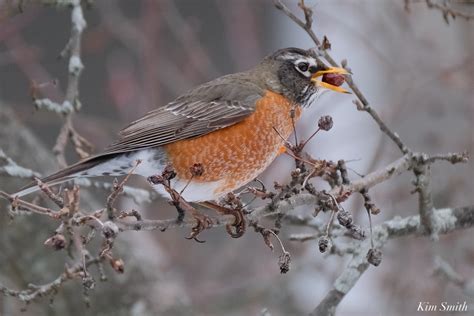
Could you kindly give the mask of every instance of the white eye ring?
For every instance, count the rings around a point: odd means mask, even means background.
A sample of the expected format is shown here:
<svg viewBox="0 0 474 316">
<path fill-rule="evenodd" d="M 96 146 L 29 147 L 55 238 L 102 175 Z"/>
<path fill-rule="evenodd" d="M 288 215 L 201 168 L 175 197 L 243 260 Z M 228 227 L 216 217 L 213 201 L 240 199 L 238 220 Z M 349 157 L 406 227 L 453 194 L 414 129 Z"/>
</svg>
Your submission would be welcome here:
<svg viewBox="0 0 474 316">
<path fill-rule="evenodd" d="M 311 76 L 311 74 L 309 70 L 310 69 L 310 65 L 308 62 L 304 61 L 296 63 L 295 62 L 295 66 L 296 70 L 307 78 L 310 78 Z"/>
<path fill-rule="evenodd" d="M 308 71 L 309 67 L 309 63 L 307 62 L 299 62 L 297 66 L 300 71 L 304 73 Z"/>
</svg>

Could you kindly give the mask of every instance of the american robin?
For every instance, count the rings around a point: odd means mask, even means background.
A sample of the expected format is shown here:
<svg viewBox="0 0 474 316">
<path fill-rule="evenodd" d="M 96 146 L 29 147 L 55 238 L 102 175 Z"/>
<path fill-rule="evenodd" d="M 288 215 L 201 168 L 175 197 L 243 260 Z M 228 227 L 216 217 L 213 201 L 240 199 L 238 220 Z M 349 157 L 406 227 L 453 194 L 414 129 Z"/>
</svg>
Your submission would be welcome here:
<svg viewBox="0 0 474 316">
<path fill-rule="evenodd" d="M 54 185 L 79 177 L 116 176 L 126 175 L 134 166 L 137 160 L 142 161 L 132 173 L 148 177 L 159 173 L 170 164 L 176 173 L 176 178 L 172 180 L 172 186 L 178 192 L 184 190 L 181 197 L 190 202 L 215 200 L 251 181 L 270 165 L 277 156 L 284 143 L 293 131 L 293 119 L 299 117 L 302 109 L 310 104 L 310 98 L 323 88 L 344 92 L 342 88 L 317 79 L 324 74 L 346 74 L 345 69 L 328 67 L 318 61 L 313 51 L 294 48 L 285 48 L 265 57 L 262 62 L 250 70 L 224 76 L 198 86 L 164 106 L 149 112 L 120 131 L 118 140 L 100 153 L 77 163 L 43 179 L 44 184 Z M 37 185 L 30 185 L 15 195 L 22 196 L 38 190 Z M 202 166 L 203 172 L 197 176 L 189 169 L 195 164 Z M 155 189 L 164 196 L 169 196 L 162 185 L 154 185 Z"/>
</svg>

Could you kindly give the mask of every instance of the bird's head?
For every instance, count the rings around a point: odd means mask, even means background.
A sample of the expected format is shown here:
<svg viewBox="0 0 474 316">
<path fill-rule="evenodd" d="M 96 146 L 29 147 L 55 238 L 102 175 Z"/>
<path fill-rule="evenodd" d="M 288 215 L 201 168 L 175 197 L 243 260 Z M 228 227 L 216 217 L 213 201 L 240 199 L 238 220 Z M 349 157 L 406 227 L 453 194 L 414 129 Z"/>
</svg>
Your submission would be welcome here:
<svg viewBox="0 0 474 316">
<path fill-rule="evenodd" d="M 315 94 L 327 89 L 343 93 L 348 93 L 348 91 L 340 87 L 344 81 L 344 75 L 348 73 L 344 68 L 328 67 L 318 60 L 314 51 L 295 48 L 285 48 L 277 51 L 264 59 L 264 64 L 271 65 L 272 71 L 276 76 L 276 83 L 273 84 L 281 93 L 302 106 L 308 105 L 311 97 Z"/>
</svg>

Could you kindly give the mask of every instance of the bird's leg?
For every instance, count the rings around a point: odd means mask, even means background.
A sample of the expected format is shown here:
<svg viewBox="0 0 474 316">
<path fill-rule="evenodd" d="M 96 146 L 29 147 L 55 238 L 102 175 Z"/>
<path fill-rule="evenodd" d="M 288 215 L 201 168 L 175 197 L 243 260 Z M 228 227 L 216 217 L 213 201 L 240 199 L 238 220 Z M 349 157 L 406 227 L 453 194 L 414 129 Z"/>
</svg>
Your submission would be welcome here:
<svg viewBox="0 0 474 316">
<path fill-rule="evenodd" d="M 238 238 L 242 236 L 245 232 L 246 228 L 246 222 L 244 216 L 242 207 L 229 207 L 222 206 L 214 202 L 209 201 L 198 203 L 202 206 L 216 211 L 221 214 L 228 215 L 233 215 L 235 219 L 234 220 L 233 224 L 226 225 L 226 230 L 230 236 L 234 238 Z"/>
<path fill-rule="evenodd" d="M 201 213 L 192 206 L 175 190 L 171 187 L 170 180 L 176 176 L 176 174 L 172 169 L 167 167 L 160 177 L 159 175 L 148 177 L 148 181 L 152 184 L 156 185 L 159 184 L 163 185 L 163 186 L 170 196 L 172 201 L 171 202 L 176 208 L 178 212 L 177 223 L 182 223 L 183 221 L 185 212 L 191 214 L 196 221 L 196 225 L 192 227 L 192 232 L 186 239 L 193 239 L 199 242 L 203 242 L 196 238 L 203 230 L 212 227 L 212 220 L 206 215 Z"/>
<path fill-rule="evenodd" d="M 183 223 L 185 215 L 185 210 L 181 207 L 180 206 L 179 202 L 172 201 L 172 203 L 175 207 L 177 211 L 178 215 L 176 219 L 176 222 L 178 225 Z"/>
<path fill-rule="evenodd" d="M 196 221 L 196 225 L 192 227 L 192 230 L 190 234 L 186 239 L 194 239 L 195 241 L 204 242 L 196 238 L 203 230 L 208 229 L 213 225 L 212 221 L 209 216 L 201 213 L 195 208 L 182 198 L 180 194 L 175 190 L 169 187 L 164 187 L 170 195 L 172 199 L 172 203 L 178 211 L 178 215 L 177 222 L 183 221 L 185 212 L 188 212 Z"/>
<path fill-rule="evenodd" d="M 205 215 L 200 212 L 186 201 L 181 196 L 178 192 L 173 189 L 169 187 L 165 187 L 172 199 L 173 203 L 176 207 L 178 211 L 179 215 L 177 216 L 179 221 L 180 216 L 184 216 L 184 212 L 190 213 L 196 221 L 196 225 L 192 227 L 192 230 L 190 234 L 186 239 L 193 239 L 199 242 L 203 242 L 196 238 L 203 230 L 208 229 L 213 225 L 212 221 L 209 216 Z"/>
</svg>

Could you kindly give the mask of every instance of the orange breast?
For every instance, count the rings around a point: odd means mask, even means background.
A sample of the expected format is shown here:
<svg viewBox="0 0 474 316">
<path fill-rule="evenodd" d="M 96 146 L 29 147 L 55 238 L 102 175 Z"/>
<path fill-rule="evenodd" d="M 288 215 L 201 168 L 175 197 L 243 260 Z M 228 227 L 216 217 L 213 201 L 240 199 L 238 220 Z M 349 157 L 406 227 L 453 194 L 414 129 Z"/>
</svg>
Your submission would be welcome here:
<svg viewBox="0 0 474 316">
<path fill-rule="evenodd" d="M 275 127 L 286 140 L 293 131 L 290 113 L 293 106 L 285 97 L 273 92 L 267 92 L 264 97 L 257 101 L 255 112 L 239 123 L 197 138 L 175 142 L 164 146 L 170 160 L 179 178 L 186 180 L 191 178 L 190 167 L 196 163 L 202 164 L 204 168 L 203 176 L 195 177 L 192 181 L 205 182 L 224 180 L 223 185 L 217 193 L 225 193 L 233 190 L 249 182 L 264 170 L 275 158 L 284 142 L 274 129 Z M 295 119 L 300 116 L 301 108 L 295 107 Z"/>
</svg>

